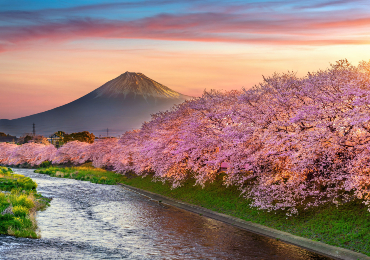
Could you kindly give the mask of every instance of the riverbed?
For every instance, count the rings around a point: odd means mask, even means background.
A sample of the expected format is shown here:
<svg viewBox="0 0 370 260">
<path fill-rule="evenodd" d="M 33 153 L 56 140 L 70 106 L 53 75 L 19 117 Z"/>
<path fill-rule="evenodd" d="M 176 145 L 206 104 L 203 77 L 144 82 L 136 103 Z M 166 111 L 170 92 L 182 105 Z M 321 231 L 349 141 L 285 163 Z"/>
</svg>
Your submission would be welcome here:
<svg viewBox="0 0 370 260">
<path fill-rule="evenodd" d="M 51 205 L 44 211 L 37 213 L 37 220 L 41 235 L 41 239 L 16 238 L 9 236 L 0 236 L 0 259 L 285 259 L 300 259 L 304 260 L 315 259 L 330 259 L 292 245 L 270 238 L 251 233 L 233 226 L 152 200 L 119 186 L 94 184 L 89 182 L 70 179 L 56 178 L 36 173 L 29 169 L 12 169 L 17 173 L 30 177 L 38 184 L 38 192 L 47 197 L 52 197 Z"/>
</svg>

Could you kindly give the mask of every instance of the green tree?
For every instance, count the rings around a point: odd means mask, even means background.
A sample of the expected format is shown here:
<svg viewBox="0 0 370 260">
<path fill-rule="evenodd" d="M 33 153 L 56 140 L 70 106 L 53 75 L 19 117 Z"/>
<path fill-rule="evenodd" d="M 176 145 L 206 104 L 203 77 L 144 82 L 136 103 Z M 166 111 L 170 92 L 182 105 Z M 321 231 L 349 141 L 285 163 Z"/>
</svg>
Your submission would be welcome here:
<svg viewBox="0 0 370 260">
<path fill-rule="evenodd" d="M 67 134 L 63 131 L 58 131 L 54 133 L 54 134 L 49 137 L 51 137 L 51 141 L 54 146 L 59 147 L 65 143 L 64 138 L 64 136 Z"/>
<path fill-rule="evenodd" d="M 63 131 L 58 131 L 54 133 L 54 135 L 60 137 L 61 138 L 65 138 L 63 137 L 67 134 Z"/>
<path fill-rule="evenodd" d="M 26 134 L 22 136 L 18 139 L 18 144 L 23 144 L 27 143 L 34 138 L 33 137 L 33 136 L 29 134 Z"/>
<path fill-rule="evenodd" d="M 93 143 L 95 139 L 95 135 L 92 133 L 87 132 L 89 131 L 82 131 L 84 132 L 79 132 L 75 133 L 67 134 L 64 135 L 64 142 L 66 143 L 72 141 L 78 141 L 82 142 Z"/>
</svg>

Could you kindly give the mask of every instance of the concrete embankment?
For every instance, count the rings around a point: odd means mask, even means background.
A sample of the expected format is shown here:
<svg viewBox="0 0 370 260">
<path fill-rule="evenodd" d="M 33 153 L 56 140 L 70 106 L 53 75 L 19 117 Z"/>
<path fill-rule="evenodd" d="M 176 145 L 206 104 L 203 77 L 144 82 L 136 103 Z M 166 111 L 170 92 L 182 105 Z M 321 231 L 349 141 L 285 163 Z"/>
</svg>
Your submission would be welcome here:
<svg viewBox="0 0 370 260">
<path fill-rule="evenodd" d="M 249 231 L 255 233 L 277 239 L 306 249 L 335 259 L 352 260 L 370 260 L 369 256 L 346 249 L 328 245 L 324 243 L 293 235 L 289 233 L 270 228 L 262 225 L 243 220 L 227 215 L 197 206 L 183 202 L 170 198 L 151 192 L 127 185 L 123 184 L 119 184 L 123 187 L 137 193 L 148 197 L 159 202 L 173 206 L 217 220 Z"/>
</svg>

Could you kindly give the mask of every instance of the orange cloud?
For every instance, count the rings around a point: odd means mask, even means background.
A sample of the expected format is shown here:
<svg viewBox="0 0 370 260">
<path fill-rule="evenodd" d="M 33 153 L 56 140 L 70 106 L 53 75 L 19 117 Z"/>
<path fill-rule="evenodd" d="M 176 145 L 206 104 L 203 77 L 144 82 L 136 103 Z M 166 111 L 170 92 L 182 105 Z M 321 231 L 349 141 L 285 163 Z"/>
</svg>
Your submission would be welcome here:
<svg viewBox="0 0 370 260">
<path fill-rule="evenodd" d="M 350 44 L 369 44 L 368 36 L 343 38 L 335 33 L 327 34 L 327 29 L 342 28 L 353 30 L 369 25 L 370 18 L 361 18 L 349 20 L 336 20 L 330 21 L 314 19 L 309 17 L 299 19 L 293 16 L 285 17 L 258 18 L 258 15 L 247 16 L 243 15 L 212 13 L 201 14 L 163 15 L 131 21 L 115 21 L 103 19 L 74 19 L 56 23 L 45 23 L 36 25 L 3 27 L 0 28 L 0 36 L 3 43 L 0 47 L 0 51 L 10 50 L 30 41 L 45 40 L 55 42 L 72 41 L 70 40 L 99 38 L 108 39 L 114 38 L 119 39 L 148 39 L 174 41 L 221 42 L 252 44 L 281 45 L 327 45 Z"/>
</svg>

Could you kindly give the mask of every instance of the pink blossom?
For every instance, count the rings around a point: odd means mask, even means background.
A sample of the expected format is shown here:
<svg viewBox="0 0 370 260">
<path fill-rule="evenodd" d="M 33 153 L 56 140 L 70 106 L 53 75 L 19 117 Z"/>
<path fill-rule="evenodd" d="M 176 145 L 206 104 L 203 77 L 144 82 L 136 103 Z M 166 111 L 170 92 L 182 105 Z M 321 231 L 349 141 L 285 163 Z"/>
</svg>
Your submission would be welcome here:
<svg viewBox="0 0 370 260">
<path fill-rule="evenodd" d="M 270 211 L 283 210 L 289 215 L 296 214 L 301 210 L 329 203 L 337 205 L 360 198 L 370 209 L 370 62 L 361 62 L 356 68 L 344 60 L 336 63 L 326 70 L 309 73 L 301 79 L 291 72 L 265 77 L 263 82 L 249 90 L 221 92 L 217 91 L 204 92 L 201 97 L 186 101 L 169 110 L 154 114 L 149 122 L 145 122 L 140 129 L 124 133 L 119 140 L 113 139 L 100 140 L 93 144 L 74 142 L 67 143 L 56 151 L 50 147 L 27 144 L 20 146 L 0 143 L 0 164 L 28 163 L 37 165 L 44 160 L 51 160 L 55 163 L 81 163 L 91 160 L 96 167 L 112 167 L 118 172 L 134 171 L 139 175 L 144 176 L 149 173 L 154 173 L 155 179 L 171 182 L 174 188 L 180 186 L 188 177 L 194 177 L 200 186 L 216 179 L 221 167 L 227 169 L 223 180 L 225 185 L 236 185 L 245 197 L 252 200 L 252 206 Z"/>
</svg>

